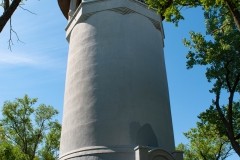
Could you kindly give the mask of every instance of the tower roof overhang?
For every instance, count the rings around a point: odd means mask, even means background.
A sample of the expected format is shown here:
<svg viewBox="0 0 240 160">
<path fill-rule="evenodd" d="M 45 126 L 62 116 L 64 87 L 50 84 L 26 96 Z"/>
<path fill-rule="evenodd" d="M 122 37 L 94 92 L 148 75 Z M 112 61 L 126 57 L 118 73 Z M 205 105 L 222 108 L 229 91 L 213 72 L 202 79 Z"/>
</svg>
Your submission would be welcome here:
<svg viewBox="0 0 240 160">
<path fill-rule="evenodd" d="M 58 3 L 61 10 L 66 19 L 68 19 L 68 15 L 70 3 L 70 0 L 58 0 Z"/>
</svg>

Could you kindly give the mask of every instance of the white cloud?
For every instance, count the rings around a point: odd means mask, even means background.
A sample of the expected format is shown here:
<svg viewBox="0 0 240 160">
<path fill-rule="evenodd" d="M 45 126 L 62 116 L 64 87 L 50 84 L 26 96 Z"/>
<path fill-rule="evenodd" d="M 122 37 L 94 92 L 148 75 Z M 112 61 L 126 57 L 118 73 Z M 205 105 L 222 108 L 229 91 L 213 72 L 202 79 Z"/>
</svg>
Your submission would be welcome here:
<svg viewBox="0 0 240 160">
<path fill-rule="evenodd" d="M 0 56 L 0 63 L 3 64 L 8 64 L 23 65 L 34 65 L 38 63 L 38 59 L 36 56 L 35 58 L 24 55 L 25 54 L 14 53 L 8 54 L 10 53 L 1 53 Z"/>
<path fill-rule="evenodd" d="M 64 67 L 65 67 L 66 60 L 65 57 L 61 57 L 53 55 L 47 55 L 44 51 L 42 54 L 38 53 L 30 52 L 32 53 L 26 52 L 28 53 L 20 52 L 14 52 L 8 53 L 10 52 L 4 52 L 0 51 L 0 65 L 3 67 L 14 67 L 27 66 L 36 68 L 49 69 L 58 69 Z"/>
</svg>

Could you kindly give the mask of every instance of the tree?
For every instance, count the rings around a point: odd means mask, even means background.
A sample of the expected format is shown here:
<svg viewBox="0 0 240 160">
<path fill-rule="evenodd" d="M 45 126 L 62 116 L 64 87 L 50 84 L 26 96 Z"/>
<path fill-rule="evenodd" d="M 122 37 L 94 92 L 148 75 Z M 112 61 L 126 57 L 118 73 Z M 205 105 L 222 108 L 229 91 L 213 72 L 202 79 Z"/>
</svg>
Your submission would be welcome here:
<svg viewBox="0 0 240 160">
<path fill-rule="evenodd" d="M 177 146 L 177 150 L 185 151 L 184 152 L 184 159 L 187 160 L 224 160 L 229 156 L 231 155 L 230 150 L 231 152 L 232 148 L 227 137 L 225 135 L 221 135 L 217 129 L 215 125 L 208 122 L 204 122 L 200 121 L 202 122 L 197 122 L 197 127 L 195 128 L 191 128 L 189 132 L 184 133 L 185 137 L 190 140 L 190 145 L 186 144 L 182 144 L 182 143 Z"/>
<path fill-rule="evenodd" d="M 0 128 L 0 154 L 1 160 L 26 160 L 26 158 L 27 158 L 25 154 L 23 154 L 17 146 L 14 146 L 9 142 L 4 134 L 2 134 L 4 129 Z"/>
<path fill-rule="evenodd" d="M 0 6 L 2 6 L 4 10 L 4 11 L 1 17 L 0 18 L 0 33 L 1 33 L 4 27 L 8 21 L 12 16 L 14 12 L 20 4 L 23 1 L 21 0 L 11 0 L 13 1 L 7 0 L 3 0 L 0 4 Z"/>
<path fill-rule="evenodd" d="M 240 131 L 238 125 L 234 124 L 237 122 L 234 117 L 235 112 L 239 112 L 239 108 L 235 111 L 234 108 L 234 94 L 240 92 L 240 37 L 240 33 L 235 25 L 228 25 L 224 27 L 219 30 L 219 26 L 223 26 L 227 24 L 233 20 L 233 17 L 230 15 L 226 15 L 225 17 L 221 17 L 221 15 L 226 13 L 227 9 L 224 7 L 217 8 L 209 8 L 209 11 L 205 12 L 205 21 L 207 30 L 207 34 L 212 35 L 211 37 L 206 37 L 199 33 L 191 32 L 190 33 L 191 40 L 184 39 L 183 41 L 185 45 L 191 49 L 187 55 L 187 68 L 189 69 L 196 65 L 202 65 L 206 67 L 206 77 L 208 81 L 213 83 L 213 86 L 210 92 L 215 94 L 215 98 L 212 102 L 212 107 L 214 107 L 218 114 L 220 121 L 219 122 L 223 124 L 226 136 L 228 137 L 233 148 L 240 157 L 240 145 L 239 141 L 240 137 Z M 220 94 L 223 90 L 227 91 L 228 95 L 229 95 L 226 107 L 221 107 L 220 102 Z M 206 38 L 210 39 L 212 40 L 206 40 Z"/>
<path fill-rule="evenodd" d="M 198 117 L 201 119 L 201 123 L 203 124 L 208 123 L 214 125 L 216 129 L 220 136 L 227 136 L 228 132 L 225 127 L 221 120 L 221 119 L 216 108 L 212 105 L 206 111 L 201 113 Z M 240 101 L 233 103 L 232 111 L 232 117 L 233 123 L 234 135 L 238 135 L 240 130 Z M 222 112 L 226 118 L 228 117 L 227 115 L 229 107 L 227 106 L 222 106 L 221 108 Z M 238 138 L 237 142 L 240 143 L 239 139 Z M 212 129 L 211 127 L 210 129 Z"/>
<path fill-rule="evenodd" d="M 240 31 L 240 5 L 239 0 L 146 0 L 146 3 L 150 5 L 148 6 L 151 8 L 156 8 L 158 9 L 158 13 L 162 15 L 166 20 L 167 21 L 175 23 L 177 25 L 179 21 L 180 20 L 184 19 L 183 15 L 181 13 L 181 9 L 185 7 L 188 8 L 194 8 L 199 7 L 199 6 L 203 8 L 203 10 L 207 11 L 211 8 L 220 8 L 218 7 L 224 8 L 226 12 L 221 15 L 221 17 L 229 16 L 233 17 L 232 21 L 230 21 L 228 25 L 235 23 L 239 31 Z M 219 28 L 224 27 L 223 25 Z"/>
<path fill-rule="evenodd" d="M 57 123 L 56 123 L 52 130 L 44 137 L 44 144 L 45 144 L 42 148 L 38 153 L 42 160 L 56 160 L 58 157 L 58 152 L 60 144 L 60 141 L 59 141 L 61 133 L 61 125 Z"/>
<path fill-rule="evenodd" d="M 16 98 L 14 102 L 9 101 L 5 101 L 2 111 L 3 118 L 0 121 L 0 133 L 1 137 L 0 142 L 0 147 L 3 147 L 2 151 L 5 150 L 3 153 L 0 152 L 0 154 L 4 154 L 6 155 L 6 159 L 15 159 L 7 157 L 9 155 L 18 157 L 16 159 L 23 160 L 34 160 L 38 159 L 47 160 L 56 159 L 58 156 L 59 144 L 61 125 L 57 121 L 52 119 L 59 113 L 52 106 L 48 106 L 44 104 L 40 104 L 36 109 L 32 106 L 37 102 L 36 98 L 31 99 L 26 95 L 22 98 Z"/>
<path fill-rule="evenodd" d="M 1 16 L 0 17 L 0 34 L 7 23 L 9 20 L 10 22 L 10 37 L 8 41 L 9 47 L 8 47 L 11 51 L 11 45 L 13 45 L 12 37 L 12 33 L 14 33 L 16 35 L 17 39 L 18 42 L 22 42 L 23 43 L 19 38 L 17 32 L 13 30 L 12 24 L 11 22 L 11 18 L 16 9 L 19 7 L 33 14 L 36 14 L 22 7 L 21 4 L 23 4 L 23 0 L 3 0 L 0 2 L 0 6 L 3 7 L 3 12 Z"/>
</svg>

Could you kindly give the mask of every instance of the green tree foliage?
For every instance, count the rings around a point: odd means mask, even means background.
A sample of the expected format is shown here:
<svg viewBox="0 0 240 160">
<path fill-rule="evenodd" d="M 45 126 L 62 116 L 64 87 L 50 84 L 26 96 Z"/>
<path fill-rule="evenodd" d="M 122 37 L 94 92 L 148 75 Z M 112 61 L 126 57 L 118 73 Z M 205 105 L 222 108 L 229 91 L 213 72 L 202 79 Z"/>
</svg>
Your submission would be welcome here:
<svg viewBox="0 0 240 160">
<path fill-rule="evenodd" d="M 1 160 L 25 160 L 27 158 L 25 154 L 23 154 L 17 146 L 13 146 L 10 141 L 8 141 L 7 137 L 2 133 L 4 133 L 2 128 L 0 128 L 0 156 Z"/>
<path fill-rule="evenodd" d="M 41 158 L 43 160 L 56 160 L 58 157 L 58 152 L 60 144 L 60 141 L 59 141 L 61 133 L 61 125 L 57 123 L 54 123 L 52 128 L 44 138 L 43 140 L 44 146 L 39 150 L 38 154 Z"/>
<path fill-rule="evenodd" d="M 39 160 L 37 159 L 46 160 L 52 160 L 57 159 L 58 155 L 59 146 L 60 140 L 60 134 L 61 126 L 58 121 L 53 119 L 58 113 L 52 106 L 48 106 L 44 104 L 40 104 L 36 109 L 32 106 L 37 102 L 36 98 L 31 99 L 26 95 L 22 98 L 16 98 L 13 102 L 9 101 L 6 101 L 2 109 L 2 113 L 3 117 L 0 121 L 0 155 L 9 160 Z"/>
<path fill-rule="evenodd" d="M 239 146 L 240 133 L 239 126 L 234 124 L 237 122 L 234 118 L 235 111 L 239 113 L 239 108 L 235 110 L 234 107 L 234 94 L 240 92 L 240 33 L 235 25 L 228 25 L 220 29 L 219 30 L 219 26 L 223 26 L 228 23 L 232 21 L 233 17 L 229 15 L 224 17 L 220 16 L 228 11 L 224 6 L 219 8 L 209 8 L 209 11 L 205 12 L 205 21 L 207 30 L 207 34 L 211 35 L 212 40 L 206 40 L 206 37 L 199 33 L 191 32 L 190 33 L 191 40 L 184 39 L 183 41 L 185 45 L 191 49 L 187 55 L 187 68 L 189 69 L 196 65 L 202 65 L 206 67 L 206 76 L 208 81 L 213 83 L 213 86 L 210 92 L 215 94 L 215 98 L 212 103 L 212 108 L 210 108 L 209 113 L 213 108 L 217 111 L 220 121 L 223 125 L 226 135 L 230 141 L 233 148 L 240 157 L 240 144 Z M 229 95 L 228 100 L 227 107 L 221 107 L 220 102 L 220 95 L 223 90 L 227 91 L 228 95 Z"/>
<path fill-rule="evenodd" d="M 172 22 L 176 24 L 177 25 L 179 21 L 180 20 L 184 19 L 184 18 L 181 12 L 181 9 L 185 7 L 185 8 L 189 8 L 202 7 L 204 11 L 209 11 L 210 8 L 217 8 L 221 7 L 225 9 L 226 11 L 221 17 L 229 16 L 233 17 L 232 21 L 228 24 L 230 25 L 234 22 L 239 30 L 240 30 L 240 4 L 239 0 L 146 0 L 146 3 L 150 5 L 148 6 L 151 8 L 156 8 L 158 9 L 158 13 L 165 17 L 166 21 Z M 222 27 L 224 26 L 220 26 L 220 28 Z"/>
<path fill-rule="evenodd" d="M 190 144 L 189 145 L 185 144 L 180 143 L 177 147 L 177 151 L 178 150 L 184 151 L 184 160 L 223 160 L 227 158 L 227 157 L 231 155 L 230 150 L 231 152 L 232 148 L 227 137 L 225 135 L 221 135 L 219 131 L 217 129 L 215 125 L 208 122 L 204 122 L 200 121 L 202 122 L 197 122 L 197 127 L 195 128 L 191 128 L 189 132 L 184 133 L 185 137 L 190 140 Z"/>
<path fill-rule="evenodd" d="M 202 121 L 202 123 L 209 123 L 214 125 L 216 129 L 222 137 L 223 136 L 227 136 L 228 134 L 228 132 L 221 119 L 216 108 L 212 105 L 206 111 L 201 113 L 199 116 L 199 117 Z M 234 102 L 232 108 L 232 119 L 233 129 L 234 135 L 239 135 L 240 131 L 240 101 L 236 102 Z M 227 119 L 228 121 L 228 115 L 227 115 L 229 107 L 227 106 L 222 106 L 221 109 L 222 112 Z M 236 137 L 236 140 L 239 144 L 240 142 L 240 141 L 238 137 Z"/>
</svg>

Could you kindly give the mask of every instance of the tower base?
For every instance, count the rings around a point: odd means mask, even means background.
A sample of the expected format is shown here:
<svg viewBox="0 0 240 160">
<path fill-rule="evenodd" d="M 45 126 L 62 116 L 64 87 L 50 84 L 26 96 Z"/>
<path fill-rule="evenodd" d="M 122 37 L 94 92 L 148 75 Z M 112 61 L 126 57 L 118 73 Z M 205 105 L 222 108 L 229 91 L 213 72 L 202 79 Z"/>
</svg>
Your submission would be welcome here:
<svg viewBox="0 0 240 160">
<path fill-rule="evenodd" d="M 58 159 L 60 160 L 66 160 L 64 159 L 73 160 L 135 160 L 134 146 L 96 146 L 92 146 L 90 147 L 86 147 L 76 150 L 69 152 L 63 155 Z"/>
<path fill-rule="evenodd" d="M 151 149 L 145 146 L 138 146 L 134 148 L 134 151 L 132 146 L 124 146 L 118 147 L 114 146 L 110 147 L 102 146 L 91 146 L 93 147 L 89 147 L 81 148 L 81 149 L 70 152 L 60 157 L 59 160 L 67 159 L 70 160 L 183 160 L 183 152 L 181 151 L 176 151 L 172 153 L 172 154 L 163 149 L 157 148 Z"/>
</svg>

